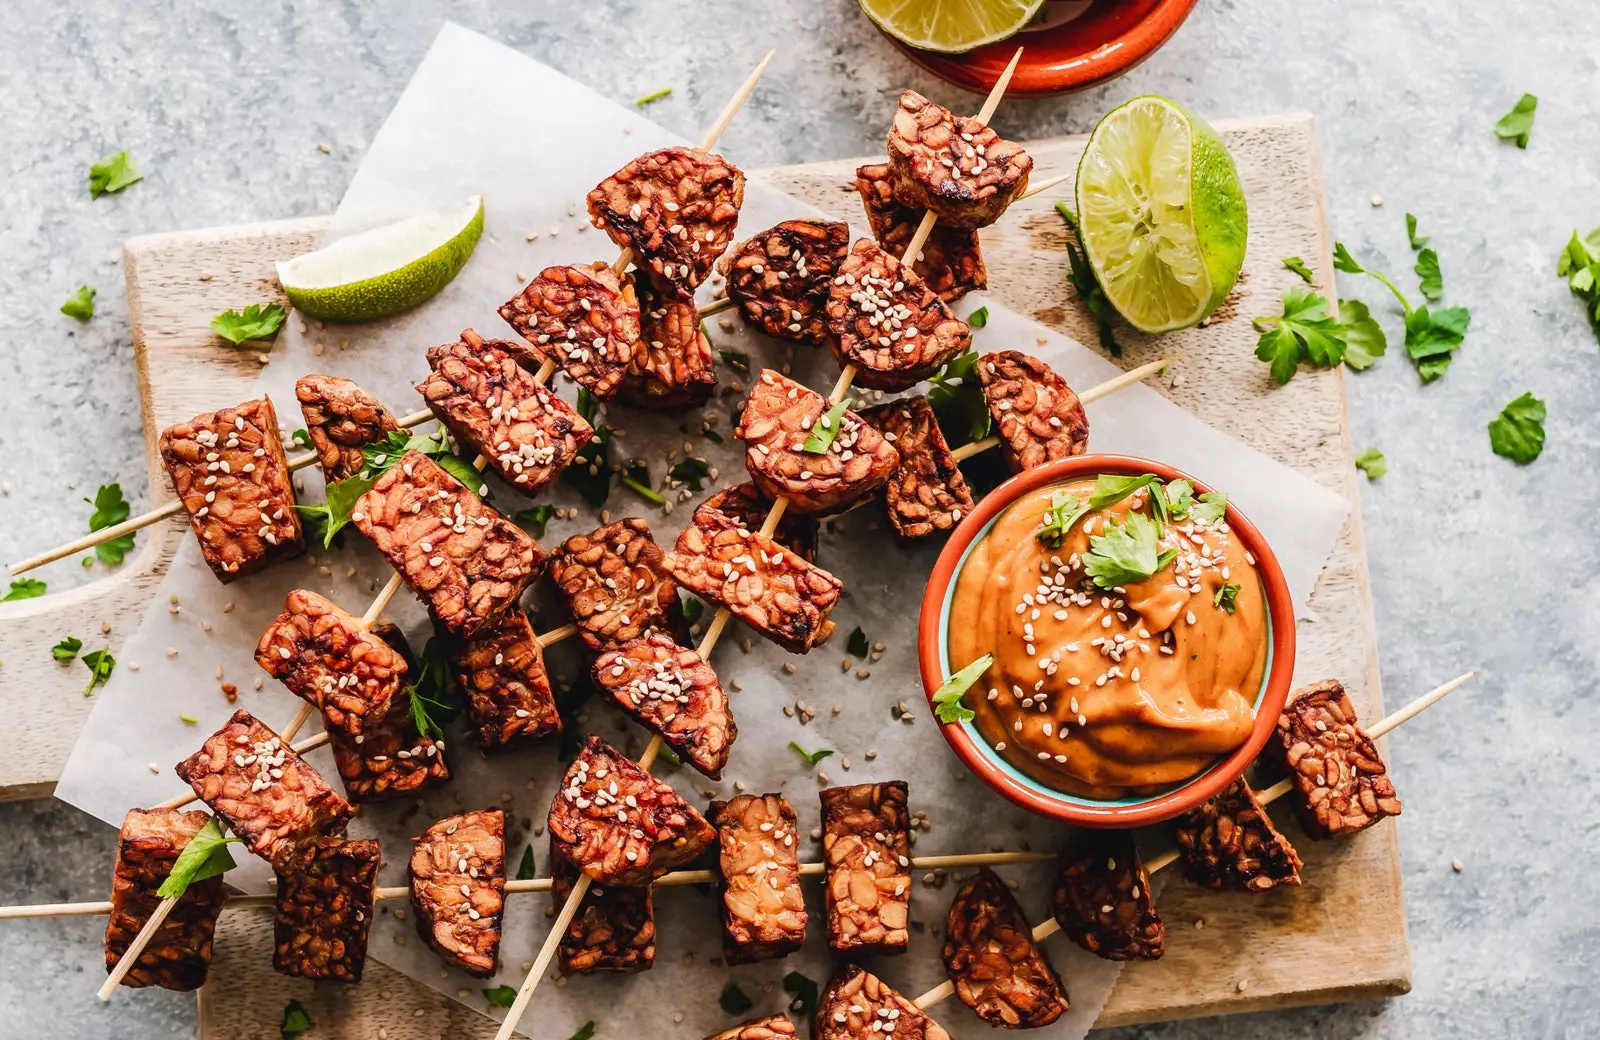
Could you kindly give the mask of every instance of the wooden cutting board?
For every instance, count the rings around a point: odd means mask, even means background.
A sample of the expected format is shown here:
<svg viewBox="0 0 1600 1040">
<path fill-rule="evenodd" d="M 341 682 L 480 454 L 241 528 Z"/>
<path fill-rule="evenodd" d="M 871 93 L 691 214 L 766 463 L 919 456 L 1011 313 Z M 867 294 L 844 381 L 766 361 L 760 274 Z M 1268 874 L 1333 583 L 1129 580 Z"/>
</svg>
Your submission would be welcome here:
<svg viewBox="0 0 1600 1040">
<path fill-rule="evenodd" d="M 1205 893 L 1172 878 L 1159 900 L 1170 938 L 1164 960 L 1128 966 L 1099 1022 L 1104 1026 L 1399 994 L 1409 989 L 1409 962 L 1395 829 L 1387 822 L 1349 841 L 1312 844 L 1279 812 L 1305 859 L 1304 887 L 1258 896 Z M 1250 248 L 1238 288 L 1207 327 L 1153 341 L 1121 330 L 1125 368 L 1177 351 L 1185 357 L 1157 389 L 1207 422 L 1356 502 L 1356 486 L 1342 372 L 1306 372 L 1279 389 L 1253 357 L 1252 315 L 1275 312 L 1283 289 L 1297 282 L 1280 258 L 1300 255 L 1326 279 L 1333 270 L 1317 144 L 1311 117 L 1296 115 L 1219 124 L 1239 166 L 1250 210 Z M 154 503 L 172 497 L 153 450 L 161 427 L 244 397 L 259 365 L 256 355 L 221 344 L 208 330 L 212 315 L 245 302 L 280 299 L 271 263 L 315 247 L 327 217 L 141 237 L 127 242 L 124 259 Z M 13 720 L 7 755 L 0 759 L 0 798 L 46 796 L 51 789 L 88 709 L 79 673 L 56 667 L 45 650 L 65 633 L 97 634 L 108 624 L 111 645 L 134 629 L 187 524 L 173 519 L 140 535 L 138 554 L 113 577 L 73 591 L 0 607 L 0 716 Z M 274 1037 L 285 1001 L 299 998 L 327 1037 L 489 1037 L 491 1021 L 373 961 L 360 987 L 314 986 L 270 971 L 271 915 L 241 911 L 224 915 L 218 929 L 212 981 L 199 995 L 203 1036 Z M 1300 626 L 1298 679 L 1335 676 L 1347 683 L 1365 720 L 1383 711 L 1359 510 L 1354 509 L 1309 603 L 1317 622 Z M 993 297 L 1089 345 L 1096 342 L 1094 326 L 1065 283 L 1064 232 L 1052 200 L 1071 197 L 1066 187 L 1017 205 L 982 236 Z M 852 184 L 858 159 L 766 170 L 758 177 L 843 219 L 860 215 Z M 1084 139 L 1076 137 L 1031 144 L 1040 171 L 1073 171 Z M 938 1017 L 959 1024 L 965 1012 L 947 1008 Z"/>
</svg>

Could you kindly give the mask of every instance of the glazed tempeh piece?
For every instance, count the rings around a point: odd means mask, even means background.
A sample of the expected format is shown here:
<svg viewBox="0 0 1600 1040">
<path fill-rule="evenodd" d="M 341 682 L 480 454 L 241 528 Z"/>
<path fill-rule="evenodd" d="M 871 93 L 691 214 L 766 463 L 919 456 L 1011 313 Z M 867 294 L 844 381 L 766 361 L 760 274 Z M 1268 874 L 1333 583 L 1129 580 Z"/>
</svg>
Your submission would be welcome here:
<svg viewBox="0 0 1600 1040">
<path fill-rule="evenodd" d="M 704 500 L 696 510 L 696 516 L 703 512 L 721 512 L 741 527 L 753 531 L 760 531 L 773 503 L 763 495 L 753 482 L 746 482 L 725 487 Z M 804 560 L 814 563 L 817 555 L 819 524 L 814 516 L 786 510 L 774 533 L 774 540 Z"/>
<path fill-rule="evenodd" d="M 758 374 L 734 434 L 746 443 L 746 466 L 758 487 L 770 498 L 789 497 L 789 511 L 810 514 L 839 512 L 885 483 L 898 461 L 898 454 L 878 433 L 848 409 L 840 414 L 838 431 L 825 452 L 807 452 L 804 446 L 814 426 L 826 419 L 830 407 L 825 397 L 769 368 Z"/>
<path fill-rule="evenodd" d="M 664 570 L 663 553 L 644 518 L 626 517 L 603 526 L 588 535 L 574 535 L 550 556 L 550 575 L 566 601 L 586 647 L 595 653 L 657 630 L 675 632 L 681 624 L 681 610 L 676 585 Z"/>
<path fill-rule="evenodd" d="M 641 323 L 640 309 L 631 275 L 617 275 L 606 262 L 585 266 L 556 266 L 541 271 L 521 292 L 499 308 L 500 315 L 530 344 L 541 362 L 553 362 L 601 401 L 608 400 L 616 391 L 640 349 Z"/>
<path fill-rule="evenodd" d="M 920 277 L 872 240 L 864 238 L 855 243 L 831 283 L 826 310 L 832 349 L 841 365 L 857 365 L 856 383 L 868 389 L 902 391 L 935 374 L 946 362 L 970 349 L 971 327 L 951 312 L 948 306 Z"/>
<path fill-rule="evenodd" d="M 894 198 L 903 205 L 934 211 L 940 223 L 953 227 L 978 228 L 995 223 L 1017 196 L 1025 190 L 1034 161 L 1020 145 L 1002 139 L 988 126 L 973 118 L 958 116 L 910 89 L 902 93 L 888 139 L 888 155 L 894 176 Z"/>
<path fill-rule="evenodd" d="M 800 882 L 796 814 L 792 806 L 781 794 L 740 794 L 728 802 L 714 801 L 709 813 L 718 830 L 719 866 L 723 881 L 723 948 L 727 964 L 739 964 L 783 957 L 802 948 L 808 918 Z"/>
<path fill-rule="evenodd" d="M 275 733 L 245 710 L 239 710 L 215 733 L 208 737 L 200 750 L 174 767 L 177 773 L 251 851 L 283 872 L 293 871 L 308 854 L 311 840 L 324 833 L 341 831 L 354 812 L 350 804 L 332 790 L 322 777 Z"/>
<path fill-rule="evenodd" d="M 1085 829 L 1077 831 L 1059 858 L 1057 876 L 1052 895 L 1052 913 L 1065 935 L 1082 948 L 1107 960 L 1159 959 L 1164 951 L 1164 923 L 1154 907 L 1149 879 L 1130 831 Z"/>
<path fill-rule="evenodd" d="M 358 983 L 362 977 L 375 901 L 380 852 L 378 841 L 319 838 L 310 844 L 311 856 L 295 873 L 278 873 L 277 882 L 273 968 L 290 976 Z"/>
<path fill-rule="evenodd" d="M 692 862 L 716 836 L 710 825 L 669 786 L 593 735 L 567 772 L 551 806 L 548 822 L 554 850 L 600 884 L 642 887 L 665 873 Z"/>
<path fill-rule="evenodd" d="M 469 636 L 490 624 L 516 603 L 543 563 L 546 556 L 537 543 L 420 452 L 410 452 L 355 503 L 351 518 L 364 535 L 369 538 L 424 602 L 435 619 L 454 635 Z"/>
<path fill-rule="evenodd" d="M 710 1036 L 705 1040 L 792 1040 L 796 1035 L 796 1028 L 786 1016 L 769 1016 L 739 1025 Z"/>
<path fill-rule="evenodd" d="M 1248 784 L 1242 779 L 1233 782 L 1215 797 L 1174 820 L 1183 874 L 1190 881 L 1207 888 L 1264 891 L 1281 884 L 1299 886 L 1301 859 L 1288 841 L 1278 832 Z"/>
<path fill-rule="evenodd" d="M 419 935 L 443 961 L 477 977 L 493 976 L 497 965 L 505 887 L 504 813 L 499 809 L 478 810 L 440 820 L 415 839 L 410 862 L 411 896 Z"/>
<path fill-rule="evenodd" d="M 899 953 L 907 949 L 911 888 L 907 786 L 902 780 L 825 789 L 820 793 L 826 878 L 826 899 L 830 948 L 838 955 L 853 956 L 868 953 Z"/>
<path fill-rule="evenodd" d="M 108 973 L 113 970 L 163 898 L 158 894 L 183 848 L 212 817 L 201 810 L 130 809 L 120 830 L 111 897 L 112 907 L 105 934 L 105 960 Z M 211 958 L 214 928 L 224 900 L 222 875 L 190 883 L 121 983 L 134 988 L 152 986 L 179 991 L 194 990 L 205 982 Z"/>
<path fill-rule="evenodd" d="M 815 1040 L 949 1040 L 949 1034 L 920 1010 L 913 1002 L 870 973 L 855 965 L 845 965 L 830 982 L 819 1000 L 812 1033 Z"/>
<path fill-rule="evenodd" d="M 694 289 L 707 278 L 716 259 L 728 248 L 743 200 L 744 174 L 720 156 L 686 147 L 667 147 L 636 158 L 588 193 L 587 203 L 593 226 L 605 231 L 617 246 L 633 250 L 635 262 L 662 288 L 686 300 L 692 300 Z"/>
<path fill-rule="evenodd" d="M 487 627 L 464 639 L 451 639 L 449 652 L 461 687 L 466 696 L 468 716 L 478 731 L 479 746 L 486 751 L 509 745 L 518 739 L 537 739 L 560 732 L 562 728 L 541 649 L 526 613 L 519 607 L 512 607 Z"/>
<path fill-rule="evenodd" d="M 1033 939 L 1027 919 L 1007 885 L 986 866 L 960 886 L 948 911 L 943 959 L 957 996 L 988 1024 L 1013 1029 L 1035 1029 L 1055 1021 L 1070 1008 L 1058 974 Z"/>
<path fill-rule="evenodd" d="M 392 698 L 398 696 L 409 670 L 403 656 L 361 626 L 360 620 L 316 592 L 297 588 L 287 595 L 284 612 L 273 621 L 258 643 L 254 657 L 260 667 L 321 712 L 327 730 L 353 737 L 385 718 Z"/>
<path fill-rule="evenodd" d="M 354 476 L 365 467 L 364 447 L 384 440 L 387 435 L 400 429 L 396 419 L 383 405 L 354 382 L 342 377 L 314 373 L 301 377 L 296 384 L 296 395 L 320 465 L 328 482 L 336 482 Z"/>
<path fill-rule="evenodd" d="M 1401 814 L 1401 805 L 1386 767 L 1371 738 L 1358 726 L 1355 708 L 1340 682 L 1328 679 L 1293 692 L 1277 723 L 1275 739 L 1268 744 L 1266 754 L 1292 780 L 1297 814 L 1307 835 L 1316 840 L 1359 831 L 1386 817 Z"/>
<path fill-rule="evenodd" d="M 636 973 L 652 968 L 656 951 L 652 888 L 648 885 L 635 888 L 592 884 L 585 894 L 558 947 L 559 969 L 562 975 L 601 973 Z M 552 903 L 558 913 L 566 901 L 581 871 L 560 855 L 552 836 L 551 848 Z"/>
<path fill-rule="evenodd" d="M 1002 450 L 1012 468 L 1020 472 L 1051 461 L 1085 453 L 1090 427 L 1079 399 L 1063 379 L 1040 360 L 1013 350 L 980 356 L 977 371 Z"/>
<path fill-rule="evenodd" d="M 734 616 L 792 653 L 805 653 L 828 638 L 835 626 L 828 618 L 844 587 L 837 578 L 720 512 L 697 512 L 690 525 L 680 534 L 674 550 L 666 556 L 665 568 L 687 590 L 707 601 L 728 608 Z"/>
<path fill-rule="evenodd" d="M 702 330 L 698 313 L 693 303 L 663 293 L 647 282 L 639 286 L 641 314 L 641 343 L 630 368 L 618 388 L 616 399 L 623 403 L 652 410 L 677 410 L 704 405 L 716 383 L 714 360 L 710 340 Z"/>
<path fill-rule="evenodd" d="M 400 694 L 392 698 L 382 719 L 370 720 L 359 740 L 330 731 L 329 735 L 334 761 L 345 787 L 346 798 L 359 805 L 416 791 L 432 783 L 448 781 L 450 775 L 444 756 L 444 742 L 419 732 L 410 709 L 410 698 L 403 686 Z M 371 634 L 395 650 L 406 664 L 409 675 L 418 676 L 418 664 L 402 632 L 393 623 L 383 622 L 373 626 Z"/>
<path fill-rule="evenodd" d="M 906 539 L 919 539 L 934 533 L 949 531 L 975 507 L 972 493 L 949 448 L 935 414 L 926 397 L 919 395 L 883 403 L 863 412 L 861 418 L 876 429 L 896 448 L 900 461 L 885 486 L 888 515 L 895 532 Z"/>
<path fill-rule="evenodd" d="M 278 421 L 270 399 L 264 397 L 178 423 L 162 432 L 159 443 L 161 460 L 187 512 L 204 560 L 223 583 L 303 552 L 304 544 L 290 477 L 278 431 Z"/>
<path fill-rule="evenodd" d="M 532 494 L 550 483 L 591 439 L 595 431 L 570 405 L 538 382 L 523 362 L 532 356 L 526 347 L 506 341 L 486 341 L 470 328 L 462 332 L 459 342 L 431 347 L 426 356 L 434 371 L 416 386 L 431 410 L 461 443 L 486 459 L 495 473 L 522 492 Z"/>
<path fill-rule="evenodd" d="M 699 771 L 712 779 L 719 779 L 737 731 L 724 690 L 711 667 L 695 649 L 677 644 L 669 635 L 654 633 L 616 646 L 600 655 L 592 669 L 594 684 L 629 715 L 663 738 L 667 745 Z"/>
<path fill-rule="evenodd" d="M 786 220 L 748 239 L 718 263 L 718 270 L 726 276 L 728 297 L 737 303 L 745 320 L 775 338 L 811 344 L 824 344 L 828 337 L 825 311 L 830 283 L 849 248 L 849 227 L 843 222 L 819 219 Z"/>
<path fill-rule="evenodd" d="M 987 276 L 977 231 L 937 223 L 912 264 L 912 270 L 946 303 L 954 302 L 969 291 L 987 288 Z M 856 188 L 861 197 L 873 238 L 891 255 L 902 258 L 923 216 L 922 210 L 900 205 L 893 198 L 893 174 L 887 164 L 868 164 L 857 169 Z"/>
</svg>

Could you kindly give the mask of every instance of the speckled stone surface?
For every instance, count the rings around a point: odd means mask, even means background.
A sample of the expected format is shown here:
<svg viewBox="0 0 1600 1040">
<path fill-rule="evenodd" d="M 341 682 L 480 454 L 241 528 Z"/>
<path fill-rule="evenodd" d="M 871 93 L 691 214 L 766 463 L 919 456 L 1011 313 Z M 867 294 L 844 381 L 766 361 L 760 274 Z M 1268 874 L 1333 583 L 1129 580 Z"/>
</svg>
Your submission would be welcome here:
<svg viewBox="0 0 1600 1040">
<path fill-rule="evenodd" d="M 1362 494 L 1386 694 L 1395 704 L 1473 665 L 1482 678 L 1389 744 L 1406 810 L 1401 827 L 1415 991 L 1399 1000 L 1117 1031 L 1126 1038 L 1573 1037 L 1593 1035 L 1600 1011 L 1591 976 L 1600 934 L 1600 807 L 1591 687 L 1600 663 L 1600 418 L 1600 351 L 1553 264 L 1572 227 L 1600 224 L 1600 101 L 1594 88 L 1600 51 L 1587 8 L 1541 0 L 1519 5 L 1377 2 L 1246 4 L 1207 0 L 1168 46 L 1124 80 L 1076 98 L 1007 103 L 1001 127 L 1017 138 L 1087 130 L 1112 105 L 1143 92 L 1165 93 L 1214 118 L 1307 109 L 1318 116 L 1334 232 L 1357 253 L 1414 288 L 1402 214 L 1416 212 L 1442 258 L 1447 302 L 1472 307 L 1472 331 L 1446 378 L 1426 388 L 1395 354 L 1349 383 L 1356 442 L 1385 450 L 1391 471 Z M 117 248 L 131 234 L 331 211 L 374 132 L 445 16 L 496 37 L 624 101 L 669 83 L 675 92 L 649 115 L 685 134 L 704 124 L 763 50 L 778 45 L 780 58 L 724 145 L 749 166 L 863 154 L 878 148 L 894 92 L 907 84 L 951 103 L 962 97 L 909 66 L 845 0 L 752 6 L 736 0 L 559 4 L 538 0 L 297 3 L 231 0 L 148 4 L 81 1 L 8 5 L 0 45 L 0 511 L 0 557 L 12 559 L 86 527 L 81 495 L 120 479 L 139 509 L 145 496 L 138 407 Z M 147 990 L 99 1004 L 101 918 L 0 924 L 0 1035 L 143 1038 L 191 1035 L 194 999 Z M 56 804 L 0 805 L 0 903 L 104 898 L 114 838 L 110 829 Z M 1524 389 L 1549 402 L 1549 444 L 1539 462 L 1522 469 L 1490 454 L 1484 423 Z M 121 195 L 90 201 L 84 184 L 88 164 L 126 147 L 147 177 Z M 1496 141 L 1490 127 L 1524 90 L 1543 99 L 1529 151 Z M 1369 300 L 1396 341 L 1399 317 L 1377 285 L 1342 275 L 1343 291 Z M 100 289 L 96 318 L 84 326 L 56 310 L 80 282 Z M 67 561 L 42 574 L 58 589 L 95 576 Z"/>
</svg>

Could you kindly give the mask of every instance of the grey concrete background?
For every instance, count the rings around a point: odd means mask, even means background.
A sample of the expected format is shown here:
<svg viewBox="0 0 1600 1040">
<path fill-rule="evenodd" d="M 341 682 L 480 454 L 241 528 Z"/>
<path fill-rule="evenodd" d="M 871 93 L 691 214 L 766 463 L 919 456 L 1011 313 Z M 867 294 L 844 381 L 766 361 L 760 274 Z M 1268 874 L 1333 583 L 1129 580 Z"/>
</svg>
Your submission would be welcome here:
<svg viewBox="0 0 1600 1040">
<path fill-rule="evenodd" d="M 1126 1038 L 1558 1037 L 1595 1035 L 1600 1012 L 1592 981 L 1600 943 L 1600 836 L 1591 681 L 1600 662 L 1600 550 L 1597 546 L 1600 350 L 1553 265 L 1571 229 L 1600 223 L 1600 93 L 1596 89 L 1600 46 L 1587 8 L 1543 0 L 1517 5 L 1379 2 L 1242 4 L 1205 0 L 1170 45 L 1125 79 L 1076 98 L 1007 103 L 1002 129 L 1018 137 L 1085 131 L 1119 100 L 1158 91 L 1216 118 L 1309 108 L 1319 120 L 1335 235 L 1414 290 L 1402 213 L 1417 212 L 1441 257 L 1448 302 L 1472 308 L 1472 331 L 1446 378 L 1422 388 L 1401 355 L 1350 381 L 1357 445 L 1383 448 L 1391 473 L 1362 492 L 1386 690 L 1396 702 L 1474 664 L 1485 670 L 1476 685 L 1390 743 L 1406 811 L 1401 823 L 1415 991 L 1399 1000 L 1117 1031 Z M 908 84 L 948 102 L 960 95 L 917 71 L 877 36 L 849 0 L 751 5 L 734 0 L 613 3 L 219 0 L 170 3 L 7 3 L 0 48 L 0 501 L 0 557 L 10 560 L 85 527 L 80 494 L 120 479 L 138 510 L 145 498 L 137 398 L 117 248 L 131 234 L 331 211 L 373 133 L 445 16 L 487 33 L 625 101 L 665 84 L 676 90 L 649 114 L 688 135 L 705 123 L 760 53 L 776 44 L 781 56 L 725 146 L 749 166 L 862 154 L 878 147 L 894 92 Z M 193 1033 L 193 998 L 146 991 L 97 1004 L 101 920 L 7 923 L 0 931 L 0 1036 L 167 1037 Z M 0 805 L 0 903 L 103 898 L 113 832 L 59 804 Z M 1524 389 L 1547 399 L 1549 441 L 1542 459 L 1523 469 L 1490 454 L 1484 423 Z M 84 184 L 89 163 L 126 147 L 147 177 L 122 194 L 90 202 Z M 1531 149 L 1521 152 L 1494 139 L 1491 125 L 1526 90 L 1542 97 Z M 80 281 L 99 288 L 97 317 L 83 326 L 56 310 Z M 1375 285 L 1342 277 L 1344 292 L 1367 298 L 1397 341 L 1398 315 Z M 98 575 L 65 561 L 43 573 L 57 590 Z"/>
</svg>

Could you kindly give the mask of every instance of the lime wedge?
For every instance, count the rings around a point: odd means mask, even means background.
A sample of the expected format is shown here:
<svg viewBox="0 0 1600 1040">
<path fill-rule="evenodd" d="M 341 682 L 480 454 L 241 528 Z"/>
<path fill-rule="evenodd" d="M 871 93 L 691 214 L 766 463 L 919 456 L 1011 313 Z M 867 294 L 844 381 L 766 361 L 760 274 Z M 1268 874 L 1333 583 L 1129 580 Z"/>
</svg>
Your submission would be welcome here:
<svg viewBox="0 0 1600 1040">
<path fill-rule="evenodd" d="M 861 9 L 886 33 L 914 48 L 944 53 L 960 53 L 1010 37 L 1025 27 L 1042 5 L 1043 0 L 860 0 Z"/>
<path fill-rule="evenodd" d="M 294 308 L 307 316 L 341 322 L 362 322 L 396 314 L 418 305 L 435 295 L 458 274 L 474 251 L 483 231 L 484 207 L 482 196 L 473 196 L 451 211 L 414 217 L 344 238 L 319 250 L 277 264 L 279 280 Z"/>
<path fill-rule="evenodd" d="M 1100 284 L 1119 313 L 1141 332 L 1160 333 L 1194 326 L 1225 300 L 1242 267 L 1247 239 L 1247 207 L 1234 163 L 1221 139 L 1209 125 L 1168 99 L 1148 95 L 1128 102 L 1104 116 L 1093 130 L 1077 170 L 1076 197 L 1084 250 Z"/>
</svg>

